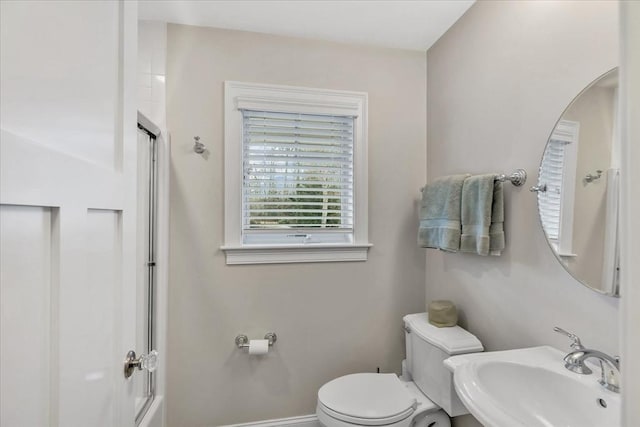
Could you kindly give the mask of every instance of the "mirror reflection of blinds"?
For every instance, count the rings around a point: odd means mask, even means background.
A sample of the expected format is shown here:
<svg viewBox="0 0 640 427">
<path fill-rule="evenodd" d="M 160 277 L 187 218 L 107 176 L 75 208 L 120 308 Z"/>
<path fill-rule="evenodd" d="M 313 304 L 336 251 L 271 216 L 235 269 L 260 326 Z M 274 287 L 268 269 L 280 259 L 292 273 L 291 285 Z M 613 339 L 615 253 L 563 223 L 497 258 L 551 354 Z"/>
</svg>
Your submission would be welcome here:
<svg viewBox="0 0 640 427">
<path fill-rule="evenodd" d="M 353 173 L 354 117 L 243 110 L 243 230 L 269 230 L 310 229 L 316 232 L 326 229 L 333 231 L 353 231 Z"/>
<path fill-rule="evenodd" d="M 565 149 L 568 143 L 564 141 L 551 139 L 544 153 L 540 169 L 540 176 L 539 180 L 540 184 L 546 184 L 547 191 L 539 194 L 539 202 L 541 221 L 549 239 L 556 242 L 559 240 L 560 233 L 562 198 L 561 192 L 563 181 L 563 171 L 565 160 Z"/>
</svg>

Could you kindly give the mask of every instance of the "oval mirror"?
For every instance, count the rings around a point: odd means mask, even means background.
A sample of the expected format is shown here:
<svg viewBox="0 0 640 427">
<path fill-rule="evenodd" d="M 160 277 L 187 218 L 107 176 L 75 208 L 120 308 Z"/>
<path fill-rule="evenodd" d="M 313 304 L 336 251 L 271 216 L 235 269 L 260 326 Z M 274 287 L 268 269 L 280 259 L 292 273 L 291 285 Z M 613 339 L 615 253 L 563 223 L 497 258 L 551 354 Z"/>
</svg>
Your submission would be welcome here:
<svg viewBox="0 0 640 427">
<path fill-rule="evenodd" d="M 618 69 L 616 68 L 597 79 L 575 97 L 557 122 L 548 140 L 542 157 L 537 186 L 531 189 L 537 192 L 540 221 L 550 247 L 559 261 L 571 275 L 583 284 L 600 293 L 619 296 L 619 257 L 618 234 L 619 176 L 620 154 L 617 118 Z"/>
</svg>

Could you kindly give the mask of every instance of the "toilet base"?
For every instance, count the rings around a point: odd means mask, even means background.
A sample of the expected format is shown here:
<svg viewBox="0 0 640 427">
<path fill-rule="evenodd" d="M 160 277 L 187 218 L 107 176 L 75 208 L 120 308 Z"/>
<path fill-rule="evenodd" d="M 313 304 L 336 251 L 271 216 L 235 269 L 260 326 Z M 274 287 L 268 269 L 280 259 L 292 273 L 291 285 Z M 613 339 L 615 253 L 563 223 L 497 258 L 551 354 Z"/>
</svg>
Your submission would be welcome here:
<svg viewBox="0 0 640 427">
<path fill-rule="evenodd" d="M 385 424 L 384 427 L 451 427 L 450 419 L 444 410 L 439 410 L 434 412 L 423 412 L 416 415 L 414 413 L 405 419 L 392 424 Z M 362 427 L 360 425 L 349 423 L 333 418 L 326 414 L 318 407 L 316 411 L 317 416 L 320 423 L 323 427 Z"/>
</svg>

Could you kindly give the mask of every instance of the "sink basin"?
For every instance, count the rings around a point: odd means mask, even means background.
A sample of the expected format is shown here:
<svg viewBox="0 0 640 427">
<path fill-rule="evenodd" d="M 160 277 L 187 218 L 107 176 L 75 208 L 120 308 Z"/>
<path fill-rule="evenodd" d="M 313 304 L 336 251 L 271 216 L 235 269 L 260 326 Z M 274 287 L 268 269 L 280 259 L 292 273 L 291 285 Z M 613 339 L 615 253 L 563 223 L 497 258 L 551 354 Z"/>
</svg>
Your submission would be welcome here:
<svg viewBox="0 0 640 427">
<path fill-rule="evenodd" d="M 598 384 L 600 369 L 594 366 L 594 374 L 584 375 L 573 373 L 565 369 L 563 359 L 565 353 L 551 347 L 544 346 L 524 349 L 453 356 L 445 361 L 445 365 L 454 373 L 454 384 L 460 398 L 470 412 L 486 427 L 620 427 L 620 395 L 607 390 Z"/>
</svg>

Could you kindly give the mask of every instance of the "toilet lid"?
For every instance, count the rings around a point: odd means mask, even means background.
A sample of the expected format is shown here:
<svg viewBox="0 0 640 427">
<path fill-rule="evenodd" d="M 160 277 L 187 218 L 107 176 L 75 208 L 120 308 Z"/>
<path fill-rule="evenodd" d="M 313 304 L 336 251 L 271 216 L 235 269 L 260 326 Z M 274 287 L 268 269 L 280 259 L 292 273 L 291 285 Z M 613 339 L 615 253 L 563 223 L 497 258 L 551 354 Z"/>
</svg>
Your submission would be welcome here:
<svg viewBox="0 0 640 427">
<path fill-rule="evenodd" d="M 391 419 L 398 420 L 404 419 L 414 412 L 416 401 L 395 374 L 360 373 L 344 376 L 333 380 L 322 386 L 318 392 L 318 400 L 325 408 L 329 409 L 330 415 L 337 418 L 360 419 L 362 424 L 378 425 L 378 421 Z"/>
</svg>

